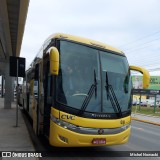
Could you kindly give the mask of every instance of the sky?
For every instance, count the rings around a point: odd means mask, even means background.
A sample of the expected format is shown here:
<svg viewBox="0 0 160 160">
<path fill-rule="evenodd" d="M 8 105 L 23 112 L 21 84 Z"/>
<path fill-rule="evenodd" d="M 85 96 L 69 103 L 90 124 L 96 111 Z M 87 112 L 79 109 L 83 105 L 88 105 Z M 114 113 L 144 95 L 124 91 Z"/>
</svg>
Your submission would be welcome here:
<svg viewBox="0 0 160 160">
<path fill-rule="evenodd" d="M 130 65 L 142 66 L 150 70 L 150 74 L 160 75 L 160 0 L 43 0 L 30 0 L 24 35 L 21 50 L 20 56 L 26 58 L 26 66 L 28 66 L 34 58 L 45 40 L 53 33 L 65 33 L 92 39 L 108 44 L 119 49 L 123 51 L 127 57 Z"/>
</svg>

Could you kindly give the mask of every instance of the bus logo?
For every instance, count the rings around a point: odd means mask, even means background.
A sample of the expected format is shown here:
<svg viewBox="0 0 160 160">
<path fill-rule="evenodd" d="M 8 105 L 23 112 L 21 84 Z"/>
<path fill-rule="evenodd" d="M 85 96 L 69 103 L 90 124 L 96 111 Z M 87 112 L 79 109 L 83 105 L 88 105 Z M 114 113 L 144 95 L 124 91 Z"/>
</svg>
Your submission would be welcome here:
<svg viewBox="0 0 160 160">
<path fill-rule="evenodd" d="M 104 130 L 103 129 L 99 129 L 98 132 L 98 134 L 104 134 Z"/>
<path fill-rule="evenodd" d="M 74 120 L 75 120 L 75 117 L 77 116 L 71 115 L 61 115 L 61 119 Z"/>
</svg>

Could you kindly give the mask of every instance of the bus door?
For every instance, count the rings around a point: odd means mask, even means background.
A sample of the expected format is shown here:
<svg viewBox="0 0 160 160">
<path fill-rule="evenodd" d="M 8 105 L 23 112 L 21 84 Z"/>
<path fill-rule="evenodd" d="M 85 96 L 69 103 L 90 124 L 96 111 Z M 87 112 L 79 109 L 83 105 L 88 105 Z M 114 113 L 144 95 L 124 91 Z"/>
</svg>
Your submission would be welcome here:
<svg viewBox="0 0 160 160">
<path fill-rule="evenodd" d="M 51 98 L 52 92 L 52 77 L 49 70 L 49 58 L 48 56 L 44 59 L 43 66 L 43 80 L 44 96 L 44 112 L 43 121 L 44 125 L 43 128 L 43 132 L 47 137 L 49 136 L 50 120 L 50 113 L 52 101 L 51 99 L 53 98 Z"/>
<path fill-rule="evenodd" d="M 39 103 L 40 105 L 39 98 L 39 82 L 40 84 L 39 80 L 40 82 L 39 69 L 39 64 L 36 64 L 34 72 L 35 72 L 34 75 L 34 79 L 33 94 L 33 105 L 32 109 L 33 119 L 33 129 L 35 133 L 35 134 L 39 134 L 39 124 L 40 126 L 39 121 Z"/>
</svg>

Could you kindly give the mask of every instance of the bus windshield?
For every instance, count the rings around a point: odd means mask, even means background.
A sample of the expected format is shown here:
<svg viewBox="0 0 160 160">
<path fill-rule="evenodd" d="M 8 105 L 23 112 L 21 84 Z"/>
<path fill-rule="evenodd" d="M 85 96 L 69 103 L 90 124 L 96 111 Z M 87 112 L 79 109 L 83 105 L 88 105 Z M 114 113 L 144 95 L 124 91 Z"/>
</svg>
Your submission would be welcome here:
<svg viewBox="0 0 160 160">
<path fill-rule="evenodd" d="M 109 51 L 103 51 L 99 49 L 63 40 L 61 40 L 59 49 L 60 53 L 60 69 L 59 74 L 57 78 L 56 97 L 57 102 L 63 104 L 67 107 L 71 107 L 81 111 L 83 108 L 83 112 L 98 113 L 117 113 L 119 110 L 115 110 L 110 99 L 107 97 L 106 84 L 106 74 L 107 72 L 108 83 L 112 88 L 120 107 L 122 113 L 130 109 L 131 99 L 130 95 L 131 91 L 131 80 L 128 63 L 126 57 L 122 55 L 108 52 Z"/>
</svg>

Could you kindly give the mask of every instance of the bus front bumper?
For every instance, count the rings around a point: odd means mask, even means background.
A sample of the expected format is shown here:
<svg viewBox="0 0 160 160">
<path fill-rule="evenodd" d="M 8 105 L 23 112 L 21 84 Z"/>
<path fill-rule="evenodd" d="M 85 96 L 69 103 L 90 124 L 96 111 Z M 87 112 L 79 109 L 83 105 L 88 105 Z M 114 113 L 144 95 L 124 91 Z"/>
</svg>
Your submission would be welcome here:
<svg viewBox="0 0 160 160">
<path fill-rule="evenodd" d="M 96 135 L 88 134 L 83 134 L 72 131 L 62 127 L 58 125 L 52 121 L 50 121 L 50 130 L 49 141 L 50 145 L 60 147 L 77 147 L 94 146 L 101 146 L 114 145 L 123 144 L 127 142 L 129 138 L 131 127 L 127 128 L 126 130 L 117 134 L 110 134 L 106 135 L 100 134 L 97 133 Z M 93 139 L 105 139 L 106 142 L 102 144 L 95 144 L 93 143 Z"/>
</svg>

